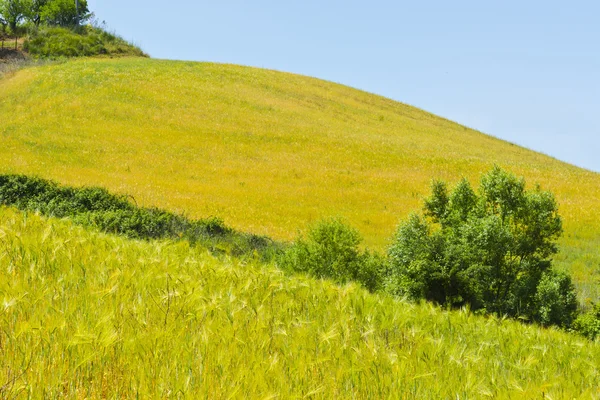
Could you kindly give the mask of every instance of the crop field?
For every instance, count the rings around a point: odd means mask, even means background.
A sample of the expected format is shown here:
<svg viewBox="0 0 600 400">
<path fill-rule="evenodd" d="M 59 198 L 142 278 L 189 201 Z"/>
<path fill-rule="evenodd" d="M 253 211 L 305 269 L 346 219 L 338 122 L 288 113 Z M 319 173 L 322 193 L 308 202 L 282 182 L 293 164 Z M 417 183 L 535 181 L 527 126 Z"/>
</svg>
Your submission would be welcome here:
<svg viewBox="0 0 600 400">
<path fill-rule="evenodd" d="M 102 186 L 114 192 L 132 195 L 137 204 L 165 208 L 195 218 L 218 216 L 237 229 L 288 241 L 317 219 L 333 216 L 343 217 L 361 232 L 367 246 L 384 251 L 399 220 L 420 207 L 433 177 L 455 182 L 463 175 L 474 181 L 495 163 L 526 178 L 530 187 L 536 183 L 556 194 L 566 228 L 557 265 L 570 270 L 578 285 L 582 301 L 598 300 L 600 225 L 600 175 L 570 165 L 480 133 L 412 107 L 337 84 L 287 73 L 230 65 L 138 59 L 87 59 L 25 69 L 0 80 L 0 158 L 0 173 L 23 173 L 53 179 L 65 184 Z"/>
<path fill-rule="evenodd" d="M 303 277 L 288 278 L 274 267 L 216 258 L 185 243 L 135 241 L 86 230 L 65 220 L 48 219 L 0 207 L 0 398 L 431 398 L 598 398 L 600 344 L 565 333 L 496 318 L 476 316 L 467 311 L 445 312 L 432 306 L 410 304 L 381 295 L 373 295 L 354 285 L 342 286 Z"/>
</svg>

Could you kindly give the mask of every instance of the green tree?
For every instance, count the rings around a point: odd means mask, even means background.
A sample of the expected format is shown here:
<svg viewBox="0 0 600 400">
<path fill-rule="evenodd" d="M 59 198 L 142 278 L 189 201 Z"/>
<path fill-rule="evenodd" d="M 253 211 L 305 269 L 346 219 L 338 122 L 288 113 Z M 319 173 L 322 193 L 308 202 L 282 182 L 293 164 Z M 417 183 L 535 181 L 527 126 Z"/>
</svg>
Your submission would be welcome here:
<svg viewBox="0 0 600 400">
<path fill-rule="evenodd" d="M 75 26 L 85 21 L 91 17 L 86 0 L 78 0 L 78 9 L 74 0 L 48 0 L 40 9 L 40 20 L 49 25 L 68 26 Z"/>
<path fill-rule="evenodd" d="M 2 18 L 9 27 L 12 32 L 16 32 L 20 22 L 25 18 L 28 10 L 28 4 L 27 0 L 0 0 L 0 15 L 2 15 Z"/>
<path fill-rule="evenodd" d="M 48 0 L 27 0 L 28 4 L 25 16 L 27 20 L 31 21 L 34 25 L 39 26 L 42 16 L 42 12 L 44 8 L 48 2 Z"/>
<path fill-rule="evenodd" d="M 463 178 L 451 192 L 444 182 L 433 182 L 431 196 L 425 200 L 424 216 L 414 215 L 399 226 L 393 244 L 389 249 L 390 275 L 386 284 L 388 291 L 415 299 L 423 298 L 451 307 L 459 307 L 468 304 L 472 309 L 534 320 L 545 324 L 568 325 L 572 319 L 576 304 L 571 279 L 551 271 L 551 256 L 557 252 L 556 241 L 562 233 L 562 223 L 557 211 L 557 204 L 552 194 L 537 187 L 530 191 L 525 190 L 525 181 L 496 167 L 482 177 L 478 193 L 473 190 L 469 182 Z"/>
</svg>

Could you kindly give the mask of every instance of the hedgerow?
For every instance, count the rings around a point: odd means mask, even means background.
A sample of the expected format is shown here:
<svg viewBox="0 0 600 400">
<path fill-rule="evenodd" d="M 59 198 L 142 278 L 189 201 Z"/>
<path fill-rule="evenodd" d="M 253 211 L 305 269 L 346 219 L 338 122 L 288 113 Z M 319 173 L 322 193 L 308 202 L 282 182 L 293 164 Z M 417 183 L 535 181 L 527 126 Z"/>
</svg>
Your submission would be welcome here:
<svg viewBox="0 0 600 400">
<path fill-rule="evenodd" d="M 105 189 L 96 187 L 78 188 L 60 186 L 54 182 L 39 178 L 20 175 L 0 175 L 0 204 L 11 206 L 27 211 L 34 211 L 46 216 L 62 218 L 68 217 L 79 223 L 110 233 L 120 234 L 133 239 L 170 239 L 175 240 L 184 239 L 201 245 L 216 253 L 224 253 L 238 256 L 255 254 L 265 259 L 271 259 L 280 249 L 281 245 L 266 237 L 236 231 L 225 225 L 221 219 L 213 217 L 193 221 L 187 217 L 156 208 L 139 207 L 130 201 L 132 197 L 112 194 Z"/>
</svg>

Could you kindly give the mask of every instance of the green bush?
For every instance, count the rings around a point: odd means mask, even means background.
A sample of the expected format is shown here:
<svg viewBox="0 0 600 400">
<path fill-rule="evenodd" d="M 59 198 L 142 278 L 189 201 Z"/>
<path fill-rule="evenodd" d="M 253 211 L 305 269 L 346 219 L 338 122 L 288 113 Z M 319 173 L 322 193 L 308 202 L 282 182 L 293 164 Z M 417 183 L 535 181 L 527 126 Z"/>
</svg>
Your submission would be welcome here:
<svg viewBox="0 0 600 400">
<path fill-rule="evenodd" d="M 425 201 L 424 216 L 414 215 L 400 225 L 389 251 L 390 273 L 386 280 L 386 289 L 391 293 L 415 299 L 426 299 L 448 307 L 458 307 L 469 305 L 471 309 L 522 318 L 550 325 L 568 326 L 572 319 L 576 302 L 573 286 L 569 277 L 551 271 L 551 256 L 557 252 L 556 241 L 562 232 L 562 224 L 553 195 L 538 188 L 526 192 L 525 181 L 496 167 L 482 177 L 479 192 L 475 192 L 464 178 L 450 193 L 444 182 L 433 182 L 432 195 Z"/>
<path fill-rule="evenodd" d="M 358 282 L 373 292 L 381 287 L 381 277 L 383 272 L 384 260 L 381 256 L 367 252 L 362 253 L 359 249 L 361 238 L 358 232 L 338 219 L 328 219 L 319 222 L 310 229 L 306 238 L 302 237 L 295 241 L 280 260 L 280 264 L 283 269 L 292 272 L 299 272 L 322 278 L 329 278 L 339 283 L 346 283 L 352 281 Z"/>
<path fill-rule="evenodd" d="M 600 339 L 600 304 L 593 304 L 591 309 L 588 312 L 580 314 L 574 322 L 572 326 L 572 330 L 592 340 Z"/>
<path fill-rule="evenodd" d="M 570 276 L 565 273 L 548 270 L 543 275 L 538 285 L 535 297 L 537 316 L 536 320 L 545 325 L 554 325 L 566 328 L 570 327 L 577 314 L 577 298 L 575 294 L 575 289 Z"/>
<path fill-rule="evenodd" d="M 44 26 L 42 27 L 33 29 L 24 43 L 24 50 L 37 57 L 44 58 L 76 57 L 101 55 L 114 56 L 146 56 L 140 49 L 128 43 L 124 40 L 99 28 L 88 26 L 81 27 L 77 30 L 63 27 L 50 27 Z"/>
</svg>

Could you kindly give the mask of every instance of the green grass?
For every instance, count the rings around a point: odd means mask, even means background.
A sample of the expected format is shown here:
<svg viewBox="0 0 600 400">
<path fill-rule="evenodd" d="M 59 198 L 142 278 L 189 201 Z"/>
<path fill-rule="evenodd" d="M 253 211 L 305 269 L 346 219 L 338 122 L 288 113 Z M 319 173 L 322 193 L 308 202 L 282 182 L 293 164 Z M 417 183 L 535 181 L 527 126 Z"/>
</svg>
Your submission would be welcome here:
<svg viewBox="0 0 600 400">
<path fill-rule="evenodd" d="M 230 260 L 223 262 L 185 243 L 133 241 L 89 231 L 70 223 L 0 208 L 0 398 L 212 398 L 520 398 L 598 398 L 600 345 L 559 331 L 542 329 L 506 320 L 478 317 L 466 311 L 445 312 L 428 305 L 415 305 L 368 293 L 354 285 L 338 287 L 328 282 L 299 277 L 290 279 L 272 267 Z"/>
<path fill-rule="evenodd" d="M 583 299 L 600 299 L 597 281 L 600 268 L 600 214 L 600 175 L 570 165 L 480 133 L 412 107 L 337 84 L 291 74 L 239 66 L 133 58 L 129 59 L 86 59 L 22 70 L 0 80 L 0 159 L 0 173 L 21 173 L 40 176 L 75 186 L 101 186 L 113 192 L 132 195 L 140 206 L 159 207 L 200 219 L 214 214 L 236 229 L 287 241 L 313 222 L 324 217 L 342 217 L 361 232 L 368 246 L 381 250 L 386 248 L 399 220 L 420 207 L 433 177 L 452 182 L 464 175 L 474 182 L 495 163 L 555 193 L 567 228 L 558 259 L 559 267 L 572 271 Z"/>
</svg>

